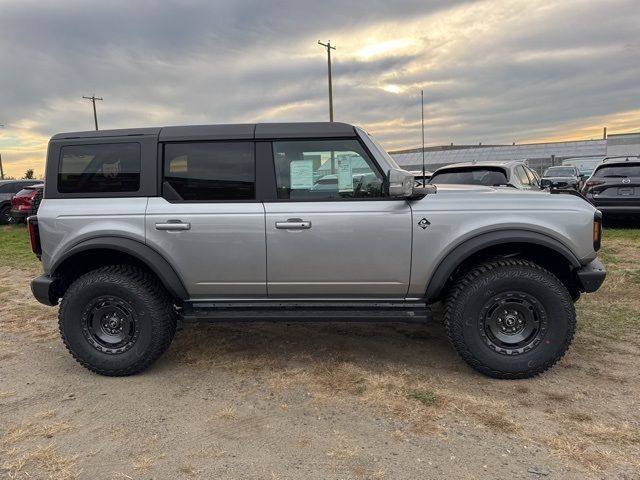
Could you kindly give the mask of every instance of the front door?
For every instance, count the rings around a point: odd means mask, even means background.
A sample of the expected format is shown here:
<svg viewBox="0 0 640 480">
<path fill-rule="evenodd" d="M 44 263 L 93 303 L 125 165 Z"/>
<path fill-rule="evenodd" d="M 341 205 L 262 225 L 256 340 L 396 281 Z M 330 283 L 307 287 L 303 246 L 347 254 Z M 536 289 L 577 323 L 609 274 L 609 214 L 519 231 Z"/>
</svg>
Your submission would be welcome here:
<svg viewBox="0 0 640 480">
<path fill-rule="evenodd" d="M 335 140 L 277 141 L 273 143 L 277 193 L 278 200 L 265 203 L 266 223 L 268 296 L 272 298 L 313 299 L 400 299 L 406 297 L 410 276 L 411 250 L 411 209 L 406 201 L 383 198 L 383 177 L 357 139 Z"/>
<path fill-rule="evenodd" d="M 163 197 L 150 198 L 147 206 L 146 223 L 147 243 L 169 260 L 182 279 L 192 299 L 266 298 L 266 269 L 265 220 L 263 203 L 256 201 L 254 143 L 243 141 L 232 142 L 168 143 L 164 145 Z"/>
</svg>

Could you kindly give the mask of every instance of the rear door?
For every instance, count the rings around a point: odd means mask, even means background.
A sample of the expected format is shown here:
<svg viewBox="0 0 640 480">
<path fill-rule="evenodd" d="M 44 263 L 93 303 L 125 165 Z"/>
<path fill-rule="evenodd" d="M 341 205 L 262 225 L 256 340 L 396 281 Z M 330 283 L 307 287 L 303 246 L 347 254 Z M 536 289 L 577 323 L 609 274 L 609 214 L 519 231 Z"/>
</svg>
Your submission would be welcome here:
<svg viewBox="0 0 640 480">
<path fill-rule="evenodd" d="M 162 196 L 149 199 L 146 218 L 147 243 L 169 260 L 184 282 L 186 288 L 193 299 L 262 298 L 266 296 L 266 259 L 264 206 L 256 198 L 255 162 L 254 141 L 208 141 L 166 143 L 162 146 L 163 160 Z"/>
<path fill-rule="evenodd" d="M 273 298 L 310 299 L 358 299 L 377 298 L 399 299 L 406 297 L 410 276 L 411 248 L 411 209 L 406 201 L 388 199 L 383 196 L 384 177 L 357 139 L 273 141 L 273 150 L 277 199 L 265 202 L 266 224 L 268 295 Z"/>
</svg>

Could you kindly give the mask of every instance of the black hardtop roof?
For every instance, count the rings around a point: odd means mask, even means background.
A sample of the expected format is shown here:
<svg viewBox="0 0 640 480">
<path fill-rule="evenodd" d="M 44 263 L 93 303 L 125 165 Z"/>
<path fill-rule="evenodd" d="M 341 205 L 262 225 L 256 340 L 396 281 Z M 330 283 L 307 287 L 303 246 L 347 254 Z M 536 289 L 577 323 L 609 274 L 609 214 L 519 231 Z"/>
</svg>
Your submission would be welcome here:
<svg viewBox="0 0 640 480">
<path fill-rule="evenodd" d="M 60 133 L 53 136 L 50 140 L 77 139 L 88 139 L 118 137 L 157 136 L 159 141 L 213 140 L 262 139 L 281 138 L 354 137 L 356 134 L 353 126 L 345 123 L 337 122 L 302 122 L 298 123 L 268 123 L 246 124 L 195 125 L 148 128 L 121 129 Z"/>
</svg>

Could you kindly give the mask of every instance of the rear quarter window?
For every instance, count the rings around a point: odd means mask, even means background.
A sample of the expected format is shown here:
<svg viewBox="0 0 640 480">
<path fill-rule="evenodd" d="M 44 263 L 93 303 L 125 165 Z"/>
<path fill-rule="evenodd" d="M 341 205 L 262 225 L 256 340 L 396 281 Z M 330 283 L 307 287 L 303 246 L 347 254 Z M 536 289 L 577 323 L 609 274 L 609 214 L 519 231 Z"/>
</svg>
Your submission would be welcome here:
<svg viewBox="0 0 640 480">
<path fill-rule="evenodd" d="M 139 143 L 130 142 L 126 143 L 118 143 L 64 146 L 61 150 L 57 181 L 59 193 L 92 193 L 115 192 L 135 192 L 139 190 L 140 186 L 141 156 L 141 147 Z"/>
</svg>

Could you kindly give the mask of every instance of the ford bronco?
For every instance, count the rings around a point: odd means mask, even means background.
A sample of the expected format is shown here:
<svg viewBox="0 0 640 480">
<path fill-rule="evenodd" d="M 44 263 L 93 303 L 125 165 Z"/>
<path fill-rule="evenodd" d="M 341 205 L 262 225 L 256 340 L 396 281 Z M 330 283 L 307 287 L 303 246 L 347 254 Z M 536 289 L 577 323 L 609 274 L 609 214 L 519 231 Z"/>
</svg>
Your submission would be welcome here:
<svg viewBox="0 0 640 480">
<path fill-rule="evenodd" d="M 509 379 L 530 377 L 547 370 L 565 354 L 577 324 L 573 302 L 584 292 L 595 292 L 604 281 L 605 269 L 596 257 L 601 241 L 601 214 L 581 196 L 476 185 L 416 186 L 412 175 L 403 169 L 362 129 L 343 123 L 284 123 L 168 127 L 57 134 L 49 142 L 44 196 L 36 216 L 27 219 L 33 251 L 41 258 L 44 274 L 31 282 L 34 296 L 45 305 L 59 305 L 59 327 L 64 344 L 79 363 L 98 374 L 117 376 L 134 374 L 148 367 L 170 346 L 178 320 L 414 321 L 423 323 L 431 318 L 430 304 L 443 301 L 446 330 L 453 346 L 470 366 L 487 375 Z"/>
</svg>

